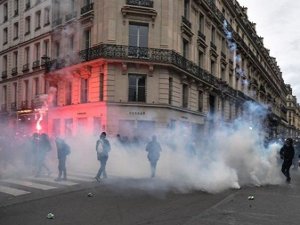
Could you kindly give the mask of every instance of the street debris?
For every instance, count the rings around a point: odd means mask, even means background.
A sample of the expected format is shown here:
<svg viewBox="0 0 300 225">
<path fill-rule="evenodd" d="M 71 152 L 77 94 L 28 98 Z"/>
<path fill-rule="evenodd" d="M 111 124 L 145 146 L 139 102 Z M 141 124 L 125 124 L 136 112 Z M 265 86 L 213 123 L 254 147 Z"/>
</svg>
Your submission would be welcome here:
<svg viewBox="0 0 300 225">
<path fill-rule="evenodd" d="M 48 213 L 47 218 L 50 219 L 54 219 L 54 214 L 52 213 Z"/>
<path fill-rule="evenodd" d="M 91 193 L 88 193 L 88 197 L 93 197 L 93 193 L 89 192 Z"/>
<path fill-rule="evenodd" d="M 254 200 L 254 196 L 250 195 L 249 197 L 248 195 L 248 200 Z"/>
</svg>

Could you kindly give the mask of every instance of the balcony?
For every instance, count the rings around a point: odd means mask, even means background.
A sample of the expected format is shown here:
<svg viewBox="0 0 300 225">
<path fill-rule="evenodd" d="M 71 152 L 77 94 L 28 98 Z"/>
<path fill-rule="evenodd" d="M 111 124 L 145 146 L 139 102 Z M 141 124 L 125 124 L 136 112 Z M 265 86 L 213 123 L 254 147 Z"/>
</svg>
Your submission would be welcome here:
<svg viewBox="0 0 300 225">
<path fill-rule="evenodd" d="M 73 19 L 76 18 L 77 14 L 77 12 L 72 12 L 70 13 L 65 16 L 65 20 L 68 21 Z"/>
<path fill-rule="evenodd" d="M 1 77 L 2 79 L 6 79 L 7 77 L 7 71 L 5 70 L 6 71 L 2 71 L 2 76 Z"/>
<path fill-rule="evenodd" d="M 30 1 L 26 3 L 25 6 L 25 11 L 26 11 L 30 8 L 31 4 L 30 6 Z"/>
<path fill-rule="evenodd" d="M 37 61 L 34 61 L 32 65 L 32 69 L 38 69 L 40 66 L 40 60 L 35 60 Z"/>
<path fill-rule="evenodd" d="M 17 67 L 12 68 L 12 71 L 11 72 L 12 76 L 16 76 L 18 73 Z"/>
<path fill-rule="evenodd" d="M 16 111 L 17 110 L 17 106 L 16 102 L 12 102 L 11 105 L 11 111 Z"/>
<path fill-rule="evenodd" d="M 211 49 L 213 49 L 215 52 L 217 49 L 216 45 L 212 42 L 210 43 Z"/>
<path fill-rule="evenodd" d="M 39 24 L 35 29 L 36 32 L 38 30 L 42 28 L 41 27 Z"/>
<path fill-rule="evenodd" d="M 191 29 L 191 22 L 184 16 L 182 16 L 182 23 L 187 26 L 187 27 Z"/>
<path fill-rule="evenodd" d="M 91 3 L 87 5 L 86 5 L 81 8 L 81 15 L 85 14 L 93 10 L 93 4 L 95 3 Z"/>
<path fill-rule="evenodd" d="M 46 66 L 46 65 L 50 60 L 50 58 L 46 55 L 45 55 L 41 57 L 41 65 L 42 67 Z"/>
<path fill-rule="evenodd" d="M 62 24 L 62 18 L 58 18 L 58 19 L 52 21 L 52 25 L 54 26 L 58 26 Z"/>
<path fill-rule="evenodd" d="M 201 40 L 205 41 L 206 40 L 206 36 L 199 30 L 198 32 L 198 36 Z"/>
<path fill-rule="evenodd" d="M 152 0 L 126 0 L 126 4 L 129 5 L 139 6 L 153 8 L 153 4 L 154 5 Z"/>
<path fill-rule="evenodd" d="M 25 64 L 24 63 L 22 71 L 24 72 L 28 72 L 29 70 L 29 63 Z"/>
</svg>

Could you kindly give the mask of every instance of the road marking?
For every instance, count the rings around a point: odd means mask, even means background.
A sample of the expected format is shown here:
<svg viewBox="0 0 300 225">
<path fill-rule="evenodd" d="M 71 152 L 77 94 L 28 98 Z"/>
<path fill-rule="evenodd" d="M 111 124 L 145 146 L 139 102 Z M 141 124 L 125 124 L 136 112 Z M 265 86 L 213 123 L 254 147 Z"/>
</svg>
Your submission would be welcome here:
<svg viewBox="0 0 300 225">
<path fill-rule="evenodd" d="M 92 182 L 93 180 L 93 178 L 91 177 L 82 177 L 74 175 L 70 175 L 69 174 L 68 179 L 81 181 L 88 182 Z"/>
<path fill-rule="evenodd" d="M 38 189 L 45 190 L 56 189 L 56 187 L 46 185 L 32 182 L 31 181 L 27 181 L 23 180 L 21 181 L 10 179 L 5 179 L 7 180 L 3 180 L 3 181 L 8 183 L 15 184 L 22 186 Z"/>
<path fill-rule="evenodd" d="M 15 196 L 21 196 L 19 195 L 29 194 L 30 192 L 25 191 L 18 189 L 4 186 L 0 185 L 0 192 Z"/>
<path fill-rule="evenodd" d="M 50 177 L 31 177 L 28 179 L 39 181 L 44 181 L 49 183 L 60 184 L 64 185 L 69 186 L 77 185 L 79 183 L 75 183 L 70 181 L 57 181 L 53 180 L 56 178 Z"/>
</svg>

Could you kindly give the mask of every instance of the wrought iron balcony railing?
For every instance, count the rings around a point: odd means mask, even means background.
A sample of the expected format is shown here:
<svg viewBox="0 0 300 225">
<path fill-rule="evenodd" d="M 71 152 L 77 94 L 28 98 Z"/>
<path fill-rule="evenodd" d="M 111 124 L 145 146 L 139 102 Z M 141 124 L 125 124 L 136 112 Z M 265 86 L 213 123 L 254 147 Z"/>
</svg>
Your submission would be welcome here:
<svg viewBox="0 0 300 225">
<path fill-rule="evenodd" d="M 65 20 L 68 21 L 74 18 L 76 18 L 77 14 L 77 12 L 72 12 L 70 13 L 65 16 Z"/>
<path fill-rule="evenodd" d="M 58 26 L 62 24 L 62 18 L 58 18 L 54 20 L 53 19 L 52 24 L 54 26 Z"/>
<path fill-rule="evenodd" d="M 126 0 L 126 4 L 128 5 L 132 5 L 146 7 L 153 8 L 153 0 Z"/>
<path fill-rule="evenodd" d="M 35 69 L 40 67 L 40 60 L 37 60 L 33 62 L 32 68 Z"/>
<path fill-rule="evenodd" d="M 5 70 L 6 71 L 2 71 L 2 77 L 1 75 L 2 79 L 6 79 L 7 77 L 7 71 Z"/>
<path fill-rule="evenodd" d="M 29 63 L 27 63 L 23 65 L 23 69 L 22 70 L 23 72 L 27 72 L 29 69 Z"/>
<path fill-rule="evenodd" d="M 25 11 L 29 9 L 31 5 L 30 6 L 30 1 L 26 3 L 25 6 Z"/>
<path fill-rule="evenodd" d="M 216 45 L 212 42 L 211 41 L 210 45 L 212 49 L 216 51 L 217 49 Z"/>
<path fill-rule="evenodd" d="M 182 21 L 187 27 L 191 28 L 191 23 L 186 17 L 182 16 Z"/>
<path fill-rule="evenodd" d="M 81 8 L 81 15 L 82 15 L 88 12 L 93 10 L 93 3 L 89 3 L 91 4 L 86 5 Z"/>
<path fill-rule="evenodd" d="M 15 67 L 13 68 L 12 69 L 11 73 L 12 75 L 13 76 L 17 75 L 18 71 L 17 72 L 17 67 Z"/>
<path fill-rule="evenodd" d="M 199 29 L 198 33 L 198 37 L 199 37 L 203 40 L 205 41 L 206 39 L 206 37 Z"/>
</svg>

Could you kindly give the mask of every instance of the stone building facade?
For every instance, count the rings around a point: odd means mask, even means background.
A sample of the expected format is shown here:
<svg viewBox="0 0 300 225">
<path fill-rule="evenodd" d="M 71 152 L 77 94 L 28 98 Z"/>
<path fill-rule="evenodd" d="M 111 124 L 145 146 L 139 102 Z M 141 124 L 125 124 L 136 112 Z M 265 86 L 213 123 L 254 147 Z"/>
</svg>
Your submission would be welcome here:
<svg viewBox="0 0 300 225">
<path fill-rule="evenodd" d="M 52 88 L 53 100 L 47 110 L 47 129 L 50 134 L 76 135 L 82 133 L 98 133 L 103 130 L 111 134 L 119 134 L 130 137 L 152 135 L 156 130 L 179 127 L 183 129 L 187 128 L 200 136 L 217 127 L 221 120 L 228 124 L 244 113 L 243 105 L 245 101 L 257 102 L 265 107 L 269 114 L 266 123 L 268 135 L 273 136 L 286 133 L 287 125 L 287 104 L 286 99 L 289 91 L 285 84 L 275 58 L 269 55 L 269 50 L 264 47 L 262 38 L 256 33 L 255 24 L 249 21 L 247 15 L 247 8 L 240 6 L 237 1 L 207 0 L 176 0 L 172 1 L 158 0 L 114 0 L 82 1 L 76 0 L 62 1 L 52 0 L 51 9 L 50 55 L 47 59 L 45 75 L 47 83 L 45 92 Z M 2 104 L 8 105 L 12 102 L 11 89 L 14 78 L 9 76 L 0 83 L 3 92 L 7 87 L 5 101 L 1 100 Z M 28 75 L 28 79 L 34 79 L 34 71 Z M 0 56 L 3 60 L 4 54 L 2 49 Z M 1 7 L 6 1 L 2 1 Z"/>
</svg>

